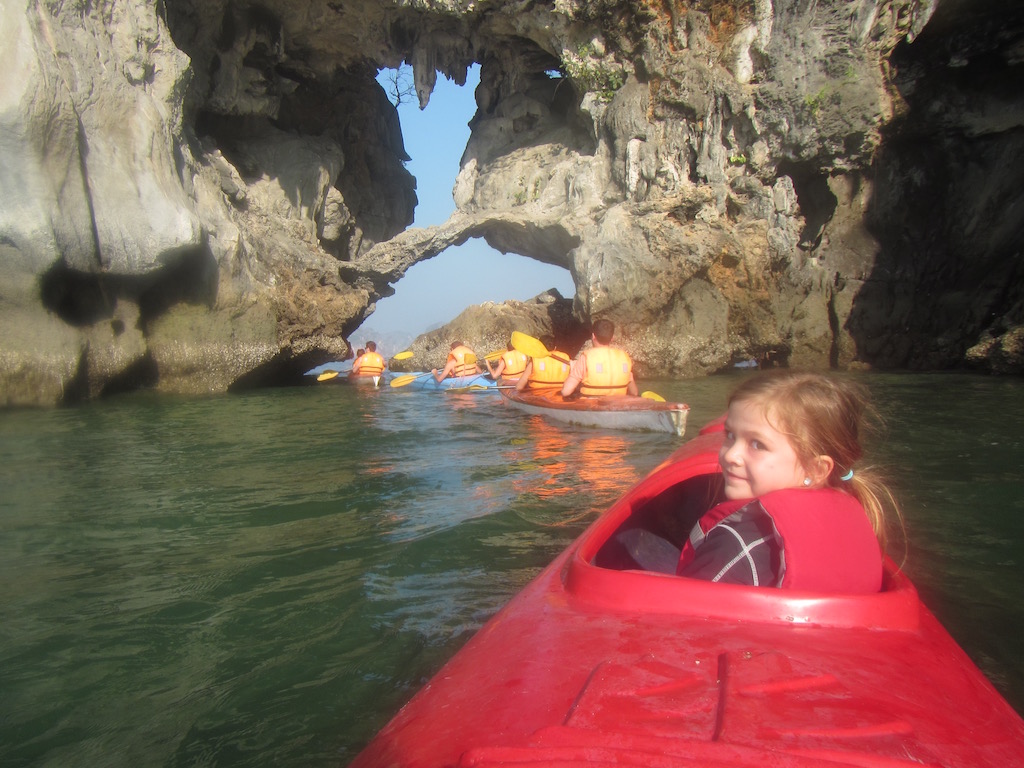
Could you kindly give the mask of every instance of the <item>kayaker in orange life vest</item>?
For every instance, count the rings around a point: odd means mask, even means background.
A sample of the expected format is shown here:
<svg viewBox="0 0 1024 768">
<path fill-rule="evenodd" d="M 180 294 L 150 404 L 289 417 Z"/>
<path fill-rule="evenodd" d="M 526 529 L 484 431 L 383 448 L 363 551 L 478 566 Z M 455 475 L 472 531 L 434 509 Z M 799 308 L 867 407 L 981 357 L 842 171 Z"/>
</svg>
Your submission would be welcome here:
<svg viewBox="0 0 1024 768">
<path fill-rule="evenodd" d="M 492 367 L 491 361 L 485 358 L 485 362 L 493 379 L 498 382 L 511 383 L 518 381 L 524 371 L 529 359 L 525 354 L 514 349 L 513 345 L 509 342 L 506 350 Z"/>
<path fill-rule="evenodd" d="M 592 327 L 592 347 L 580 353 L 571 366 L 569 374 L 562 387 L 561 392 L 563 397 L 569 397 L 576 393 L 586 396 L 611 396 L 627 394 L 637 396 L 639 392 L 632 373 L 632 361 L 626 351 L 611 345 L 614 333 L 614 326 L 611 321 L 603 318 L 595 321 Z"/>
<path fill-rule="evenodd" d="M 571 363 L 569 356 L 555 349 L 555 339 L 550 335 L 542 335 L 539 340 L 550 353 L 547 357 L 539 358 L 529 358 L 522 374 L 516 383 L 516 391 L 538 391 L 542 390 L 555 391 L 559 390 L 568 377 Z"/>
<path fill-rule="evenodd" d="M 726 437 L 719 454 L 725 500 L 699 519 L 683 549 L 676 568 L 677 575 L 723 582 L 850 594 L 876 593 L 881 587 L 886 518 L 890 511 L 901 522 L 899 508 L 890 489 L 872 468 L 853 468 L 862 455 L 860 440 L 867 403 L 865 393 L 849 381 L 814 373 L 779 370 L 748 378 L 730 395 L 724 427 Z"/>
<path fill-rule="evenodd" d="M 454 341 L 451 345 L 445 366 L 439 375 L 436 368 L 431 370 L 436 381 L 440 382 L 449 376 L 457 377 L 474 375 L 482 372 L 476 362 L 477 357 L 471 349 L 460 341 Z"/>
<path fill-rule="evenodd" d="M 374 341 L 366 341 L 366 350 L 361 352 L 353 362 L 351 374 L 357 376 L 380 376 L 386 368 L 386 362 L 382 356 L 376 351 L 376 345 Z"/>
</svg>

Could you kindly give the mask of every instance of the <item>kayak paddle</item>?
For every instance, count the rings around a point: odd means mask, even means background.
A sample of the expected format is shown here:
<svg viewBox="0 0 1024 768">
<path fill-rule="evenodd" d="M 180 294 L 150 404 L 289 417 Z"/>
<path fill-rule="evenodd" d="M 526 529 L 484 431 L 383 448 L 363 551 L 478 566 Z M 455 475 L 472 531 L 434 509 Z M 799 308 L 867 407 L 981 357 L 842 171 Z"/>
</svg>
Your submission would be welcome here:
<svg viewBox="0 0 1024 768">
<path fill-rule="evenodd" d="M 549 351 L 541 341 L 518 331 L 513 331 L 511 339 L 512 344 L 515 349 L 531 358 L 541 359 L 549 356 L 557 360 L 566 364 L 571 364 L 572 362 L 568 355 L 564 353 L 556 353 L 553 351 Z"/>
<path fill-rule="evenodd" d="M 652 391 L 643 391 L 640 396 L 647 399 L 650 399 L 657 402 L 665 402 L 665 398 L 656 393 Z"/>
<path fill-rule="evenodd" d="M 548 357 L 550 353 L 545 346 L 540 340 L 518 331 L 513 331 L 511 338 L 512 346 L 518 351 L 532 358 L 543 358 Z"/>
<path fill-rule="evenodd" d="M 398 377 L 390 381 L 390 387 L 395 388 L 401 387 L 421 378 L 432 375 L 432 371 L 419 374 L 409 374 Z"/>
<path fill-rule="evenodd" d="M 397 377 L 390 382 L 390 387 L 395 388 L 404 386 L 417 379 L 432 375 L 432 371 L 419 374 L 410 374 Z M 474 364 L 478 361 L 475 353 L 469 353 L 464 356 L 464 362 L 467 364 Z M 407 357 L 411 357 L 413 352 L 409 352 Z M 406 353 L 399 353 L 400 355 Z"/>
<path fill-rule="evenodd" d="M 317 381 L 320 382 L 326 381 L 334 378 L 339 375 L 339 371 L 328 370 L 323 372 L 317 376 Z"/>
<path fill-rule="evenodd" d="M 413 357 L 414 353 L 410 350 L 405 350 L 394 355 L 392 359 L 397 360 L 404 360 Z"/>
</svg>

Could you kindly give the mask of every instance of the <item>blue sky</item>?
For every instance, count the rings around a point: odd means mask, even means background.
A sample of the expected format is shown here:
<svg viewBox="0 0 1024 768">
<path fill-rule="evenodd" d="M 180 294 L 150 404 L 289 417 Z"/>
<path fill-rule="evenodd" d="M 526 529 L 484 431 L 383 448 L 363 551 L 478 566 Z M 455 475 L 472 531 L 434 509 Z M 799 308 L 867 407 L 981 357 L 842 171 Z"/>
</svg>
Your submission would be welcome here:
<svg viewBox="0 0 1024 768">
<path fill-rule="evenodd" d="M 486 301 L 526 300 L 550 288 L 556 288 L 567 298 L 573 297 L 574 288 L 569 271 L 514 254 L 502 254 L 491 248 L 482 240 L 472 240 L 459 247 L 450 249 L 427 261 L 414 265 L 395 286 L 395 294 L 378 302 L 376 310 L 362 325 L 382 333 L 403 332 L 418 334 L 434 326 L 448 322 L 468 306 Z M 412 160 L 405 166 L 416 177 L 418 202 L 413 226 L 420 227 L 443 223 L 455 209 L 452 191 L 462 155 L 470 134 L 468 123 L 475 111 L 474 91 L 479 81 L 479 66 L 473 66 L 462 88 L 440 74 L 427 108 L 421 111 L 414 99 L 398 106 L 406 152 Z"/>
</svg>

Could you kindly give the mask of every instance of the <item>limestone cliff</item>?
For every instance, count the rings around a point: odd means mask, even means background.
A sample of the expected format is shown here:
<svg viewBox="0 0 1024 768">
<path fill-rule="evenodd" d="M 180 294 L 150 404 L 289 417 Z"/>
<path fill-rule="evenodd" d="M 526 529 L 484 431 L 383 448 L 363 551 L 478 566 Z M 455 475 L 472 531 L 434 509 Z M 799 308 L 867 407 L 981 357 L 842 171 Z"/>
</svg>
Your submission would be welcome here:
<svg viewBox="0 0 1024 768">
<path fill-rule="evenodd" d="M 989 0 L 741 0 L 622 1 L 288 0 L 103 0 L 87 4 L 46 0 L 0 6 L 0 266 L 0 391 L 6 404 L 67 402 L 137 387 L 192 393 L 287 382 L 316 363 L 348 354 L 347 339 L 412 264 L 476 236 L 499 248 L 568 268 L 576 282 L 575 319 L 610 316 L 645 375 L 694 375 L 767 353 L 800 365 L 1024 370 L 1024 305 L 1020 278 L 1022 109 L 1018 86 L 1024 54 L 1024 11 Z M 470 64 L 481 63 L 478 107 L 454 193 L 458 211 L 439 228 L 410 229 L 416 199 L 396 112 L 374 78 L 379 68 L 411 63 L 420 105 L 427 103 L 438 73 L 463 83 Z"/>
</svg>

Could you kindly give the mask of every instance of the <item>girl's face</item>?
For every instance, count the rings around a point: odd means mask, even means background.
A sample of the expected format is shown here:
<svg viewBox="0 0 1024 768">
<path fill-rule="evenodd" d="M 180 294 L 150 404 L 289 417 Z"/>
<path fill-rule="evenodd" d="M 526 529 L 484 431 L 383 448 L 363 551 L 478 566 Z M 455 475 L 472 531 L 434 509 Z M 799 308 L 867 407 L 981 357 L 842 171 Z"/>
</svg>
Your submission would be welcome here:
<svg viewBox="0 0 1024 768">
<path fill-rule="evenodd" d="M 804 487 L 804 480 L 808 475 L 786 436 L 771 426 L 761 406 L 753 402 L 735 401 L 728 409 L 725 424 L 725 441 L 719 452 L 719 460 L 725 483 L 725 496 L 729 499 L 755 498 L 775 490 Z"/>
</svg>

